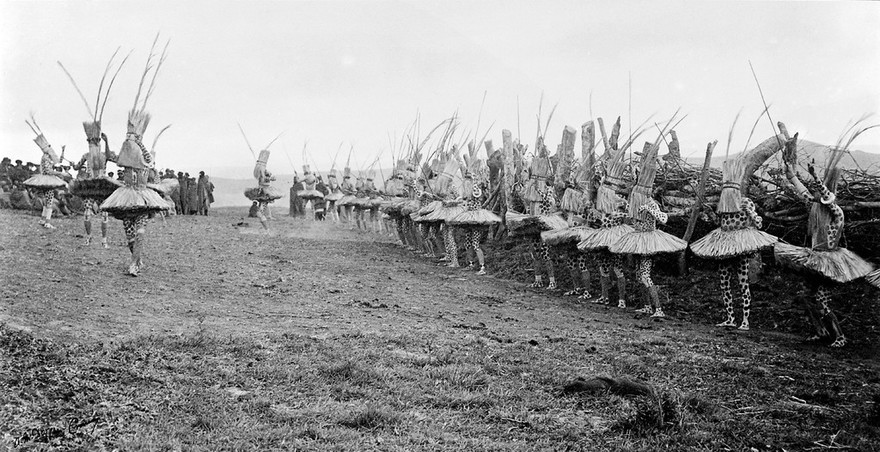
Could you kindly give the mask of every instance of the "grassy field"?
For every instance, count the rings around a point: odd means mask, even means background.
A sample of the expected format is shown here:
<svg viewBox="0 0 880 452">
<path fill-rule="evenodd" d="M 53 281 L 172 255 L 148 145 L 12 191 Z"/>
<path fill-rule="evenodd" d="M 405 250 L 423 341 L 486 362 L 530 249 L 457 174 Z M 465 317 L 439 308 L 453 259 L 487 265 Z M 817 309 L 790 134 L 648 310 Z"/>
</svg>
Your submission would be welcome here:
<svg viewBox="0 0 880 452">
<path fill-rule="evenodd" d="M 880 450 L 880 364 L 868 342 L 840 352 L 803 342 L 786 328 L 734 332 L 715 329 L 690 312 L 677 316 L 687 305 L 672 301 L 669 321 L 655 322 L 628 311 L 599 307 L 528 288 L 523 282 L 439 267 L 391 244 L 389 237 L 366 237 L 347 229 L 278 217 L 272 234 L 262 235 L 232 210 L 213 217 L 175 218 L 151 225 L 147 267 L 139 279 L 123 276 L 127 250 L 120 244 L 120 225 L 113 224 L 113 249 L 81 248 L 79 222 L 62 220 L 54 233 L 36 229 L 34 217 L 1 211 L 0 259 L 8 263 L 0 306 L 0 446 L 15 450 L 503 450 L 658 450 L 711 451 Z M 491 250 L 490 268 L 498 277 L 505 273 L 501 248 Z M 609 390 L 593 390 L 597 375 L 624 383 Z"/>
</svg>

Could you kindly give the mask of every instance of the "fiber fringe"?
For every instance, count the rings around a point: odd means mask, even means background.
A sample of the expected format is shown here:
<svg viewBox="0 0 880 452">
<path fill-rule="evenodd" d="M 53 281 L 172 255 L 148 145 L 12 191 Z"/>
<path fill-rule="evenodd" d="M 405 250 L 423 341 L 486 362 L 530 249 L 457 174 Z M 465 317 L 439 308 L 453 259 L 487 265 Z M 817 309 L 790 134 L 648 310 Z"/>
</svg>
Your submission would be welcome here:
<svg viewBox="0 0 880 452">
<path fill-rule="evenodd" d="M 690 247 L 694 254 L 700 258 L 719 259 L 726 259 L 751 253 L 772 246 L 778 241 L 777 237 L 753 228 L 730 230 L 725 231 L 720 228 L 716 228 L 708 234 L 692 243 Z"/>
<path fill-rule="evenodd" d="M 822 276 L 839 283 L 845 283 L 871 274 L 874 269 L 872 264 L 845 248 L 837 248 L 833 250 L 822 251 L 796 246 L 782 242 L 776 244 L 774 251 L 777 262 L 786 267 L 809 274 Z"/>
</svg>

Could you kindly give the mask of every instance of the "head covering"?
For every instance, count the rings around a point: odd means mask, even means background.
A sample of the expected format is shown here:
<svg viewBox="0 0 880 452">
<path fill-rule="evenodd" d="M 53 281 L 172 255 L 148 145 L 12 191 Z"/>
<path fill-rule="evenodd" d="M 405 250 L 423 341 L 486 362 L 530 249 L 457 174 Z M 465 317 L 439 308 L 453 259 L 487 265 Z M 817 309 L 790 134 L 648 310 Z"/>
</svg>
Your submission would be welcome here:
<svg viewBox="0 0 880 452">
<path fill-rule="evenodd" d="M 270 150 L 261 150 L 255 166 L 253 174 L 255 178 L 259 179 L 266 171 L 268 159 L 270 155 Z"/>
<path fill-rule="evenodd" d="M 717 213 L 736 213 L 741 210 L 742 204 L 741 182 L 744 172 L 744 162 L 740 157 L 732 160 L 725 160 L 722 165 L 723 183 L 719 201 L 716 209 Z"/>
<path fill-rule="evenodd" d="M 127 134 L 117 159 L 117 166 L 126 167 L 137 169 L 144 169 L 152 166 L 152 162 L 147 160 L 144 154 L 146 149 L 142 142 L 143 134 L 149 124 L 151 118 L 150 114 L 142 110 L 133 110 L 129 111 L 127 127 Z"/>
<path fill-rule="evenodd" d="M 641 207 L 652 202 L 653 186 L 656 174 L 658 148 L 659 147 L 647 142 L 643 151 L 637 183 L 633 188 L 630 194 L 628 202 L 629 206 L 629 215 L 633 218 L 646 219 L 649 214 Z"/>
</svg>

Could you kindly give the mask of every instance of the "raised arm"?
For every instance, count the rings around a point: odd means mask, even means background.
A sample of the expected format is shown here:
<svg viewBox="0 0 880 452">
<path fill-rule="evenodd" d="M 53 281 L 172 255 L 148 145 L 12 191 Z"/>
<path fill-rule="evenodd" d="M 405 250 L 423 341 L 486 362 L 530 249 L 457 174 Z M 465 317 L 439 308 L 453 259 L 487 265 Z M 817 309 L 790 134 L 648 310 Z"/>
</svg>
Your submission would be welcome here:
<svg viewBox="0 0 880 452">
<path fill-rule="evenodd" d="M 797 162 L 797 144 L 798 134 L 796 133 L 791 139 L 787 140 L 784 146 L 783 159 L 785 162 L 785 172 L 787 178 L 794 188 L 795 192 L 806 202 L 810 202 L 814 201 L 813 195 L 803 184 L 797 174 L 796 166 Z"/>
<path fill-rule="evenodd" d="M 753 224 L 758 228 L 762 228 L 762 218 L 756 211 L 756 205 L 751 199 L 743 197 L 742 202 L 742 210 L 746 213 Z"/>
<path fill-rule="evenodd" d="M 107 161 L 117 162 L 118 155 L 110 150 L 109 142 L 105 133 L 101 133 L 101 138 L 104 142 L 105 148 L 105 157 Z"/>
<path fill-rule="evenodd" d="M 651 198 L 648 202 L 639 207 L 639 212 L 646 212 L 655 218 L 655 220 L 662 224 L 666 224 L 668 220 L 668 215 L 662 211 L 656 201 Z"/>
</svg>

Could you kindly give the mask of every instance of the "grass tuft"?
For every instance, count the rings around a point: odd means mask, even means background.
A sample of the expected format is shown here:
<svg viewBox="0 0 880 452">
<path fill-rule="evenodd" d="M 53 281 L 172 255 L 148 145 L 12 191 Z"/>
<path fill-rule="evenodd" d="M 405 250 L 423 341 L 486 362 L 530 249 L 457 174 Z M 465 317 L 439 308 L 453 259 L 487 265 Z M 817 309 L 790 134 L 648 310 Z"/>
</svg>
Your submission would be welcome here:
<svg viewBox="0 0 880 452">
<path fill-rule="evenodd" d="M 371 405 L 363 409 L 346 417 L 339 421 L 340 425 L 354 429 L 369 430 L 376 430 L 394 426 L 402 420 L 400 415 L 386 408 L 381 408 Z"/>
</svg>

